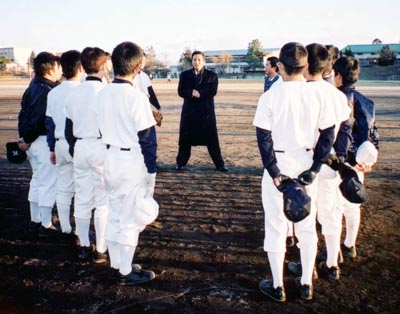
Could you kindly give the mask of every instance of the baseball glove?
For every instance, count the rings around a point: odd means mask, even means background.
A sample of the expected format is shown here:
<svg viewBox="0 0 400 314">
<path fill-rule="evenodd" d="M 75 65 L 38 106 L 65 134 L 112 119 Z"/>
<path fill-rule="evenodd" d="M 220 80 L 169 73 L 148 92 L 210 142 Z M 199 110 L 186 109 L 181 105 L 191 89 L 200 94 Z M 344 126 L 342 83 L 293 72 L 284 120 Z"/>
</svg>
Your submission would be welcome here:
<svg viewBox="0 0 400 314">
<path fill-rule="evenodd" d="M 163 115 L 158 111 L 152 111 L 155 121 L 156 119 L 157 126 L 159 126 L 160 128 L 163 119 Z"/>
</svg>

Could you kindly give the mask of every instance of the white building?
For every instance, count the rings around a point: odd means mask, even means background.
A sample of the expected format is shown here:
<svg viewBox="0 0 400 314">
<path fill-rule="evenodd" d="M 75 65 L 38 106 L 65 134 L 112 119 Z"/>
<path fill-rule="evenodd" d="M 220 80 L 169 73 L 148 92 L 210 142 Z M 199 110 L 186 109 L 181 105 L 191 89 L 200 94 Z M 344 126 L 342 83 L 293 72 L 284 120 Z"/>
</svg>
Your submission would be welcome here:
<svg viewBox="0 0 400 314">
<path fill-rule="evenodd" d="M 29 60 L 33 50 L 30 48 L 8 47 L 4 47 L 6 48 L 0 48 L 0 57 L 4 57 L 11 61 L 12 62 L 7 65 L 7 68 L 15 68 L 19 70 L 28 70 L 28 68 Z"/>
</svg>

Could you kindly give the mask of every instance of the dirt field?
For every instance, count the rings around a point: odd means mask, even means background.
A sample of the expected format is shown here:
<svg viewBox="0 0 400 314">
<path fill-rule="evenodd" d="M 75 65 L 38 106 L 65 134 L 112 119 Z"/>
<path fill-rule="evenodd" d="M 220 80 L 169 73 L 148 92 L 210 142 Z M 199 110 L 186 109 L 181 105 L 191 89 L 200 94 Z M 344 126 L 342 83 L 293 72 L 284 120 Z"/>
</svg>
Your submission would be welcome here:
<svg viewBox="0 0 400 314">
<path fill-rule="evenodd" d="M 0 313 L 327 313 L 398 313 L 400 306 L 400 239 L 399 235 L 400 155 L 400 84 L 389 86 L 381 85 L 365 86 L 361 85 L 359 89 L 374 100 L 377 106 L 377 119 L 381 137 L 381 147 L 379 161 L 366 179 L 370 200 L 362 209 L 362 220 L 357 249 L 359 255 L 355 261 L 346 261 L 341 268 L 342 276 L 339 282 L 332 282 L 322 277 L 314 282 L 314 301 L 306 302 L 298 298 L 293 276 L 286 270 L 284 278 L 288 300 L 285 304 L 277 304 L 267 299 L 258 289 L 258 280 L 270 276 L 267 255 L 262 249 L 264 232 L 260 188 L 262 167 L 252 122 L 258 98 L 262 91 L 262 81 L 221 81 L 216 103 L 217 119 L 223 155 L 229 168 L 228 174 L 216 173 L 205 147 L 194 148 L 187 172 L 177 173 L 174 169 L 177 146 L 181 101 L 176 93 L 177 81 L 169 82 L 152 82 L 163 109 L 165 120 L 161 128 L 157 128 L 159 143 L 159 167 L 155 196 L 160 205 L 160 214 L 157 220 L 141 234 L 134 261 L 156 272 L 157 279 L 145 285 L 134 287 L 121 287 L 114 284 L 109 277 L 109 267 L 95 265 L 78 261 L 74 244 L 31 239 L 28 232 L 29 210 L 27 195 L 31 173 L 28 161 L 19 166 L 8 163 L 2 148 L 0 155 Z M 20 98 L 28 82 L 0 82 L 0 145 L 3 149 L 6 142 L 17 139 L 16 125 Z M 298 251 L 294 248 L 287 251 L 287 260 L 297 259 Z M 54 220 L 57 225 L 57 217 L 54 211 Z"/>
</svg>

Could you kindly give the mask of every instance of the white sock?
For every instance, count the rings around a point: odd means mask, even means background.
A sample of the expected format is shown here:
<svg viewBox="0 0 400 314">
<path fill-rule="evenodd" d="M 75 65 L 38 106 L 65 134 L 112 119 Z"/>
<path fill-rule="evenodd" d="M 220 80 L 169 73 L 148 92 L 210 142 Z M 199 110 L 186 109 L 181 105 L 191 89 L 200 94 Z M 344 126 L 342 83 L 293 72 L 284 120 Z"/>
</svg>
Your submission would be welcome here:
<svg viewBox="0 0 400 314">
<path fill-rule="evenodd" d="M 96 218 L 94 219 L 96 238 L 96 250 L 101 253 L 104 253 L 107 249 L 105 238 L 105 231 L 107 218 L 105 217 L 101 217 L 103 218 Z"/>
<path fill-rule="evenodd" d="M 119 270 L 122 275 L 128 275 L 132 270 L 132 265 L 133 257 L 135 252 L 136 246 L 121 245 L 120 243 L 120 266 Z"/>
<path fill-rule="evenodd" d="M 75 218 L 76 229 L 76 233 L 79 238 L 80 244 L 80 246 L 84 246 L 88 247 L 90 246 L 89 233 L 90 222 L 90 218 L 84 219 L 79 218 Z"/>
<path fill-rule="evenodd" d="M 30 211 L 31 221 L 36 223 L 40 223 L 41 221 L 41 217 L 39 208 L 39 204 L 36 202 L 30 202 Z"/>
<path fill-rule="evenodd" d="M 268 257 L 271 271 L 273 279 L 273 282 L 274 288 L 281 287 L 283 287 L 283 271 L 285 252 L 268 252 Z"/>
<path fill-rule="evenodd" d="M 312 275 L 316 257 L 317 251 L 317 243 L 312 243 L 309 245 L 305 245 L 301 246 L 300 251 L 300 255 L 301 259 L 302 269 L 301 284 L 304 285 L 312 285 Z"/>
<path fill-rule="evenodd" d="M 325 235 L 325 239 L 327 251 L 327 259 L 326 263 L 329 268 L 333 266 L 338 266 L 338 256 L 340 248 L 340 234 L 338 235 Z"/>
<path fill-rule="evenodd" d="M 70 205 L 64 204 L 57 204 L 57 210 L 61 227 L 63 233 L 71 233 L 72 230 L 70 222 Z"/>
<path fill-rule="evenodd" d="M 39 209 L 41 218 L 41 222 L 43 227 L 48 228 L 52 225 L 52 207 L 40 206 L 39 205 Z"/>
<path fill-rule="evenodd" d="M 110 260 L 110 264 L 111 268 L 118 269 L 120 268 L 120 245 L 118 242 L 112 241 L 107 241 L 108 252 L 109 254 Z"/>
<path fill-rule="evenodd" d="M 360 212 L 357 213 L 359 214 L 351 217 L 345 217 L 346 229 L 346 234 L 345 238 L 344 243 L 348 248 L 355 246 L 357 236 L 360 224 Z"/>
<path fill-rule="evenodd" d="M 293 232 L 293 224 L 292 222 L 288 222 L 287 227 L 287 237 L 292 237 L 294 233 Z"/>
</svg>

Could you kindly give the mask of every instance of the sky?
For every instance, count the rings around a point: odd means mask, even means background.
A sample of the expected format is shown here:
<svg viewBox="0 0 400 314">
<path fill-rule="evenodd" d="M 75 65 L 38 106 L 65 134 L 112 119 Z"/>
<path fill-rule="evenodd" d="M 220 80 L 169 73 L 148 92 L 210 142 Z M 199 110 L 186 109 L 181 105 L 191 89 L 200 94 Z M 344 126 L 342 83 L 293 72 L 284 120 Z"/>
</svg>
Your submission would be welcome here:
<svg viewBox="0 0 400 314">
<path fill-rule="evenodd" d="M 306 45 L 310 43 L 334 44 L 341 49 L 349 44 L 370 44 L 377 37 L 384 43 L 400 43 L 400 0 L 307 0 L 280 0 L 276 1 L 260 0 L 96 0 L 1 0 L 2 13 L 0 20 L 0 47 L 30 47 L 36 54 L 42 51 L 61 52 L 72 49 L 82 50 L 88 46 L 97 46 L 111 53 L 115 46 L 124 41 L 132 41 L 144 48 L 152 46 L 158 59 L 170 65 L 177 64 L 180 56 L 186 48 L 202 50 L 214 50 L 247 49 L 250 42 L 255 39 L 259 40 L 264 48 L 279 48 L 288 42 L 295 41 Z"/>
</svg>

